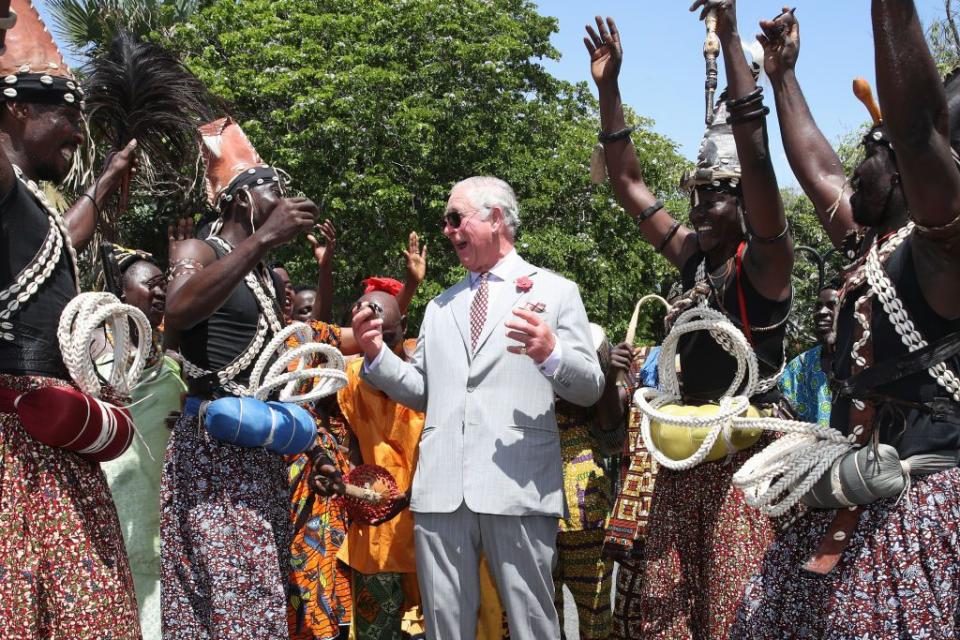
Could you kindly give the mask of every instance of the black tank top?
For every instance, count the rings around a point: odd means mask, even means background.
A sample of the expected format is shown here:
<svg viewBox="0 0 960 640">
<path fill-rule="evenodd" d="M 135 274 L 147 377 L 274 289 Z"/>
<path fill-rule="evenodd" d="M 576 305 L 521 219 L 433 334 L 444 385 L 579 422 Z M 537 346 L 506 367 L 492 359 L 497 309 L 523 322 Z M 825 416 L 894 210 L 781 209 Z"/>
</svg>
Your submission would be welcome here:
<svg viewBox="0 0 960 640">
<path fill-rule="evenodd" d="M 181 353 L 190 362 L 206 370 L 213 372 L 223 369 L 245 351 L 256 334 L 260 311 L 255 295 L 242 280 L 234 289 L 223 305 L 208 318 L 189 329 L 181 332 Z M 248 383 L 253 364 L 233 379 L 240 385 Z M 207 244 L 215 251 L 218 260 L 226 253 L 217 243 L 206 240 Z M 283 289 L 274 275 L 270 272 L 277 295 L 283 295 Z M 277 299 L 275 310 L 279 319 L 283 316 Z M 270 331 L 266 340 L 270 339 L 274 333 Z"/>
<path fill-rule="evenodd" d="M 895 447 L 902 458 L 935 451 L 960 449 L 960 423 L 896 402 L 889 402 L 879 409 L 877 423 L 880 441 Z M 917 330 L 930 344 L 950 333 L 960 331 L 960 319 L 949 321 L 938 315 L 929 305 L 922 294 L 914 264 L 910 237 L 886 260 L 885 269 Z M 928 403 L 937 398 L 952 402 L 949 394 L 925 370 L 877 388 L 876 393 L 910 403 Z M 908 352 L 878 299 L 873 299 L 871 329 L 875 364 L 895 358 Z M 851 352 L 854 340 L 853 306 L 863 289 L 848 294 L 839 313 L 834 362 L 834 375 L 842 380 L 851 376 Z M 850 399 L 838 396 L 834 401 L 830 425 L 846 434 L 853 428 L 849 425 Z M 954 373 L 960 373 L 960 357 L 955 356 L 946 362 Z"/>
<path fill-rule="evenodd" d="M 737 370 L 736 359 L 723 350 L 707 331 L 698 331 L 681 336 L 678 345 L 681 367 L 682 392 L 685 397 L 695 401 L 705 402 L 718 400 L 732 382 Z M 786 331 L 786 320 L 791 304 L 790 298 L 780 302 L 769 300 L 757 292 L 744 270 L 742 277 L 742 284 L 761 380 L 779 373 L 785 358 L 784 343 Z M 709 308 L 720 311 L 736 326 L 742 327 L 735 268 L 731 267 L 731 271 L 718 298 L 716 289 L 709 297 Z M 684 265 L 681 272 L 683 289 L 688 290 L 696 284 L 696 272 L 705 255 L 698 250 Z M 772 390 L 755 397 L 756 402 L 775 403 L 781 397 L 776 385 Z"/>
<path fill-rule="evenodd" d="M 64 245 L 59 260 L 50 276 L 34 296 L 15 312 L 12 319 L 14 342 L 0 340 L 0 373 L 19 375 L 38 375 L 69 379 L 63 362 L 56 333 L 60 317 L 66 305 L 77 293 L 68 251 Z M 10 286 L 42 246 L 52 224 L 43 207 L 19 180 L 15 180 L 13 188 L 0 202 L 0 290 Z"/>
</svg>

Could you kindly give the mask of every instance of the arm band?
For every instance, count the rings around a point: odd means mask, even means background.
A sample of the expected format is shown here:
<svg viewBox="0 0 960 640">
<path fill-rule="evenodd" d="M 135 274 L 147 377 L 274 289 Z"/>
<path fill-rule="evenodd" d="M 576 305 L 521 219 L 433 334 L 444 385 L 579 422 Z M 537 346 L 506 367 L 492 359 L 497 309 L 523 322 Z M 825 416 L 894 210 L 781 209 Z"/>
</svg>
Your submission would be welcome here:
<svg viewBox="0 0 960 640">
<path fill-rule="evenodd" d="M 642 211 L 639 215 L 635 217 L 637 224 L 641 224 L 650 218 L 656 213 L 664 209 L 664 202 L 658 198 L 654 204 Z"/>
<path fill-rule="evenodd" d="M 610 133 L 606 133 L 601 131 L 598 135 L 598 140 L 603 143 L 615 142 L 629 137 L 635 131 L 636 127 L 626 127 L 626 128 Z"/>
<path fill-rule="evenodd" d="M 676 234 L 682 224 L 678 221 L 675 221 L 673 225 L 655 249 L 657 253 L 662 253 L 663 251 Z"/>
</svg>

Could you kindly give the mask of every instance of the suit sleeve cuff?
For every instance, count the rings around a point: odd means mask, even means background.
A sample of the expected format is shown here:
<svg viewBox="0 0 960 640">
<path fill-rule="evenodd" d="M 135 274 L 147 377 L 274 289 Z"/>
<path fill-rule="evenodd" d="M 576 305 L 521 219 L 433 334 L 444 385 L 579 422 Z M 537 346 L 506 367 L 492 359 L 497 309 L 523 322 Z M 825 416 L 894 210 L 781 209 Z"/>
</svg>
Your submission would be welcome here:
<svg viewBox="0 0 960 640">
<path fill-rule="evenodd" d="M 562 351 L 561 345 L 559 341 L 557 341 L 553 350 L 549 356 L 541 363 L 538 366 L 541 373 L 548 378 L 553 378 L 561 363 Z"/>
<path fill-rule="evenodd" d="M 363 370 L 363 374 L 368 374 L 372 372 L 378 368 L 383 358 L 384 350 L 385 345 L 382 345 L 380 350 L 376 357 L 372 361 L 368 361 L 367 357 L 364 355 Z"/>
</svg>

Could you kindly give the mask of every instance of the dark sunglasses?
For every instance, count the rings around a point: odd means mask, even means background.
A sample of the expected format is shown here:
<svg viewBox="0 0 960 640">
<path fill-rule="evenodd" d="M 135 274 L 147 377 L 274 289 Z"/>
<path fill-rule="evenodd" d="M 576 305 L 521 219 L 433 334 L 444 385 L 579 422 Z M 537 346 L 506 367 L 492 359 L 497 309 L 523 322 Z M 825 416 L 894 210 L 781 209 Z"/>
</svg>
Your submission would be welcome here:
<svg viewBox="0 0 960 640">
<path fill-rule="evenodd" d="M 461 225 L 464 219 L 468 218 L 478 213 L 476 212 L 468 214 L 464 214 L 454 211 L 445 214 L 439 222 L 440 230 L 443 231 L 448 225 L 453 229 L 458 229 Z"/>
</svg>

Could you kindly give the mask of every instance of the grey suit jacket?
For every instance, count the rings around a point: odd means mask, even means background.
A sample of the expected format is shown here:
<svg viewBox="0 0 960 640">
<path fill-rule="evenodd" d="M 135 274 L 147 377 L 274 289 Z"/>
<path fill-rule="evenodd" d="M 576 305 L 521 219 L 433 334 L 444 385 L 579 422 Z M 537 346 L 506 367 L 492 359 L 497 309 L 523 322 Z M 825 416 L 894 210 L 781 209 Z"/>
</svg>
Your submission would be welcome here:
<svg viewBox="0 0 960 640">
<path fill-rule="evenodd" d="M 589 407 L 599 399 L 605 382 L 591 340 L 586 312 L 575 283 L 519 259 L 492 302 L 476 352 L 471 354 L 469 310 L 472 299 L 468 276 L 430 302 L 426 310 L 413 360 L 408 364 L 388 350 L 365 378 L 396 401 L 426 414 L 413 486 L 411 510 L 424 513 L 447 513 L 455 511 L 463 501 L 473 512 L 500 515 L 546 515 L 563 517 L 564 504 L 560 440 L 554 410 L 554 394 L 576 404 Z M 543 376 L 531 358 L 507 352 L 507 346 L 517 344 L 507 338 L 504 323 L 514 318 L 511 310 L 528 302 L 545 304 L 541 318 L 550 325 L 562 349 L 561 361 L 552 379 Z M 527 275 L 534 284 L 526 293 L 513 287 L 514 279 Z"/>
</svg>

